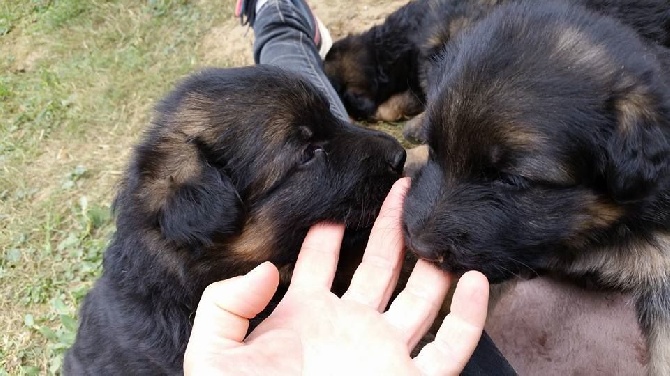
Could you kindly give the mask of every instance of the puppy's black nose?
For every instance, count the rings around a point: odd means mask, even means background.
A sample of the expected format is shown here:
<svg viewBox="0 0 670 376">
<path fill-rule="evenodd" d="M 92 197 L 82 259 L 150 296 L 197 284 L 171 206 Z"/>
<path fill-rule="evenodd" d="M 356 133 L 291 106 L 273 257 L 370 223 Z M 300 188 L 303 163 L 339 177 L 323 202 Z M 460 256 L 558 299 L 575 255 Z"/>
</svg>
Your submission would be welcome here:
<svg viewBox="0 0 670 376">
<path fill-rule="evenodd" d="M 406 152 L 403 148 L 399 150 L 395 150 L 387 155 L 387 161 L 392 171 L 402 175 L 406 158 Z"/>
<path fill-rule="evenodd" d="M 414 253 L 420 258 L 427 261 L 438 262 L 442 262 L 442 256 L 435 251 L 435 249 L 421 239 L 417 237 L 406 237 L 406 246 Z"/>
</svg>

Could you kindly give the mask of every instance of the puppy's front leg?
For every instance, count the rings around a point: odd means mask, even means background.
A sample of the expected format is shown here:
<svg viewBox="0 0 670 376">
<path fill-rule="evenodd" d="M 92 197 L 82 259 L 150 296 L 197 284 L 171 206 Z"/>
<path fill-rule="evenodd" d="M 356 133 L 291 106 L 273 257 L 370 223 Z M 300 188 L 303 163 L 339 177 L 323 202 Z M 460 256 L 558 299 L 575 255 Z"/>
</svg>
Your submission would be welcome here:
<svg viewBox="0 0 670 376">
<path fill-rule="evenodd" d="M 390 122 L 394 122 L 415 116 L 422 112 L 424 107 L 424 104 L 418 94 L 409 89 L 404 92 L 395 95 L 391 97 L 385 102 L 378 107 L 374 117 L 378 120 Z"/>
<path fill-rule="evenodd" d="M 662 286 L 659 286 L 641 294 L 638 298 L 636 304 L 638 318 L 642 331 L 646 338 L 648 351 L 648 355 L 647 376 L 666 376 L 670 375 L 670 285 L 666 284 Z"/>
<path fill-rule="evenodd" d="M 403 135 L 405 139 L 413 143 L 422 144 L 426 144 L 428 141 L 428 125 L 424 124 L 424 120 L 425 114 L 422 112 L 412 119 L 407 121 L 403 129 Z"/>
</svg>

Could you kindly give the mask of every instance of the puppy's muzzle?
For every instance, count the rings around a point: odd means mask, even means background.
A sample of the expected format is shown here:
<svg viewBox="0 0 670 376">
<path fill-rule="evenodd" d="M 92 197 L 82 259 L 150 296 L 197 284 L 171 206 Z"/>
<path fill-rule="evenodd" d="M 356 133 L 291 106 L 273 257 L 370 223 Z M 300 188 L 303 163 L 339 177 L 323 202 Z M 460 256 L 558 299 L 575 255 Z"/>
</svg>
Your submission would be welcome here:
<svg viewBox="0 0 670 376">
<path fill-rule="evenodd" d="M 406 151 L 403 149 L 398 150 L 396 149 L 392 149 L 387 153 L 386 160 L 391 171 L 400 175 L 403 173 L 405 163 L 406 159 Z"/>
<path fill-rule="evenodd" d="M 433 262 L 442 263 L 444 257 L 438 253 L 427 244 L 416 238 L 407 238 L 408 243 L 407 247 L 420 258 L 426 261 Z"/>
</svg>

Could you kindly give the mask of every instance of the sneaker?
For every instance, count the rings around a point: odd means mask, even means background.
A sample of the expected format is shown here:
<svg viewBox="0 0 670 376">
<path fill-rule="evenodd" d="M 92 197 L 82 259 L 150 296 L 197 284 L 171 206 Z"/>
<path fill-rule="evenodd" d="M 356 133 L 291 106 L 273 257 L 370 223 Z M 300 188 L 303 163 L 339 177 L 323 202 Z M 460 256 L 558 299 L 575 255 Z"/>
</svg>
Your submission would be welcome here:
<svg viewBox="0 0 670 376">
<path fill-rule="evenodd" d="M 312 37 L 322 59 L 324 59 L 327 53 L 333 45 L 332 38 L 328 30 L 322 22 L 315 15 L 304 0 L 291 0 L 296 7 L 305 17 L 313 31 Z M 268 0 L 237 0 L 235 11 L 235 16 L 240 18 L 242 25 L 248 24 L 252 29 L 256 18 L 256 14 L 258 1 L 261 1 L 261 7 Z"/>
</svg>

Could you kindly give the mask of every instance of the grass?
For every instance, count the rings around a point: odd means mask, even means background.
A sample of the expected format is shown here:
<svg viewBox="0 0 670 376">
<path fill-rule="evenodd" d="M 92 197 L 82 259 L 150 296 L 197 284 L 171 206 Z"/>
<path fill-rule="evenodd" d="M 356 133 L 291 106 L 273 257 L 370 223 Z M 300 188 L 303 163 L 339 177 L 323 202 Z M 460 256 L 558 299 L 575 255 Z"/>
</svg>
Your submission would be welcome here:
<svg viewBox="0 0 670 376">
<path fill-rule="evenodd" d="M 227 66 L 228 61 L 208 61 L 199 46 L 212 27 L 231 21 L 232 1 L 177 1 L 28 0 L 0 2 L 0 130 L 0 283 L 3 287 L 0 303 L 2 330 L 0 348 L 0 375 L 58 374 L 64 351 L 73 342 L 76 329 L 76 311 L 81 299 L 101 270 L 102 253 L 113 230 L 109 209 L 114 189 L 130 148 L 149 119 L 151 106 L 179 78 L 203 65 Z"/>
<path fill-rule="evenodd" d="M 0 2 L 0 283 L 3 287 L 0 297 L 0 375 L 59 374 L 64 352 L 73 342 L 76 331 L 77 307 L 101 270 L 102 253 L 114 228 L 109 209 L 114 189 L 132 146 L 149 120 L 152 106 L 179 78 L 200 67 L 208 65 L 225 66 L 251 63 L 251 34 L 237 47 L 245 31 L 232 16 L 233 0 L 216 1 L 212 0 L 25 0 Z M 399 126 L 381 124 L 377 127 L 399 136 Z"/>
</svg>

